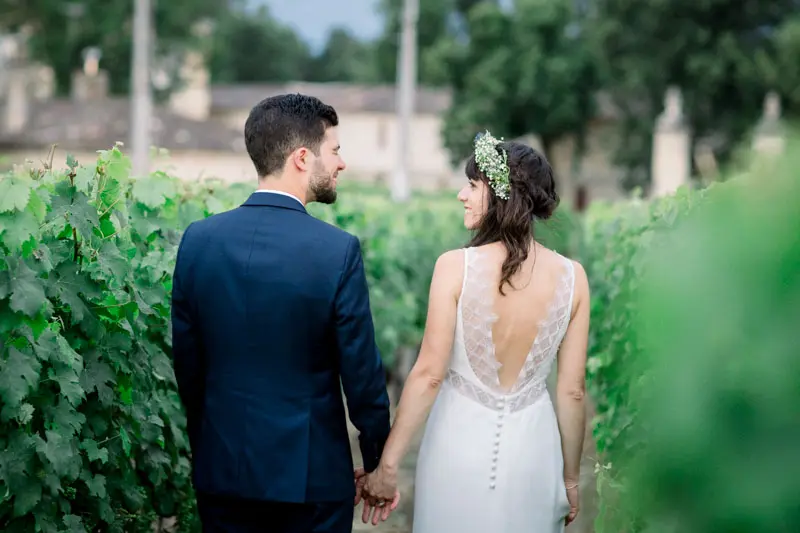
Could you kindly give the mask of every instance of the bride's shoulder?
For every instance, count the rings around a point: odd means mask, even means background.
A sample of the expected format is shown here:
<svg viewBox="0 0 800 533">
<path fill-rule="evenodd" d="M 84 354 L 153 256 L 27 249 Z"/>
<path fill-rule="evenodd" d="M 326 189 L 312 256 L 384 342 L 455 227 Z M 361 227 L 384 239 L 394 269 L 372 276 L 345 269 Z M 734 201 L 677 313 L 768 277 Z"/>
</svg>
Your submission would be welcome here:
<svg viewBox="0 0 800 533">
<path fill-rule="evenodd" d="M 463 248 L 446 251 L 438 257 L 434 266 L 432 284 L 436 284 L 443 287 L 460 292 L 461 285 L 464 274 L 465 255 L 467 251 Z"/>
<path fill-rule="evenodd" d="M 454 274 L 463 270 L 466 251 L 464 248 L 459 248 L 446 251 L 437 258 L 434 268 L 434 272 L 441 271 L 450 274 Z"/>
</svg>

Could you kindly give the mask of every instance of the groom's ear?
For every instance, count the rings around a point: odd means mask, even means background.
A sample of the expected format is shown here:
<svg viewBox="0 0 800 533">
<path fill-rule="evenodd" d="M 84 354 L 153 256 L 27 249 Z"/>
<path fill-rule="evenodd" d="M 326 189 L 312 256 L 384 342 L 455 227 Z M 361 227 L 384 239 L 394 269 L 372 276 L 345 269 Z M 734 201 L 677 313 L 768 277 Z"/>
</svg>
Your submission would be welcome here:
<svg viewBox="0 0 800 533">
<path fill-rule="evenodd" d="M 289 161 L 296 170 L 301 171 L 305 171 L 309 168 L 310 158 L 310 152 L 306 147 L 301 147 L 294 151 L 291 155 Z"/>
</svg>

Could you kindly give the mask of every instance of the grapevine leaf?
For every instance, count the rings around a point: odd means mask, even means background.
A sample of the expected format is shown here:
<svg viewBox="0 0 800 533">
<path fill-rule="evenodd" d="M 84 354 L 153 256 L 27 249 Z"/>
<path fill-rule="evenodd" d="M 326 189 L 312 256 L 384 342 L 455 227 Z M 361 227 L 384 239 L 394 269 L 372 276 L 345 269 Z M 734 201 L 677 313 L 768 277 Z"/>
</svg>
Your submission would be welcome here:
<svg viewBox="0 0 800 533">
<path fill-rule="evenodd" d="M 48 296 L 57 298 L 71 310 L 72 325 L 78 323 L 91 316 L 91 312 L 82 298 L 80 293 L 89 294 L 99 299 L 101 293 L 94 288 L 94 284 L 79 272 L 77 264 L 70 262 L 65 262 L 57 267 L 53 277 L 48 280 L 47 291 Z"/>
<path fill-rule="evenodd" d="M 206 202 L 207 210 L 209 214 L 216 214 L 221 213 L 225 211 L 225 207 L 219 199 L 213 196 L 208 196 Z"/>
<path fill-rule="evenodd" d="M 74 409 L 72 405 L 61 396 L 55 406 L 48 406 L 43 409 L 45 412 L 45 420 L 48 420 L 51 426 L 57 429 L 66 436 L 71 436 L 80 432 L 86 420 L 86 416 L 82 413 Z"/>
<path fill-rule="evenodd" d="M 72 480 L 77 479 L 80 473 L 82 461 L 78 452 L 71 440 L 66 438 L 56 431 L 48 430 L 45 433 L 45 439 L 39 438 L 36 448 L 36 451 L 47 460 L 53 472 L 58 476 Z"/>
<path fill-rule="evenodd" d="M 0 176 L 0 213 L 12 211 L 23 211 L 28 204 L 31 193 L 31 189 L 34 182 L 28 179 L 24 179 L 13 175 L 7 176 Z"/>
<path fill-rule="evenodd" d="M 79 378 L 75 370 L 68 366 L 60 364 L 57 364 L 48 372 L 49 378 L 55 380 L 59 386 L 61 393 L 67 400 L 71 404 L 76 407 L 81 403 L 84 397 L 84 391 L 80 385 Z"/>
<path fill-rule="evenodd" d="M 11 289 L 10 282 L 10 278 L 8 270 L 2 269 L 4 270 L 0 270 L 0 300 L 7 298 L 10 293 Z M 0 265 L 1 268 L 4 265 Z"/>
<path fill-rule="evenodd" d="M 116 205 L 122 198 L 123 191 L 122 184 L 127 182 L 127 176 L 130 169 L 130 160 L 122 154 L 116 147 L 114 150 L 104 151 L 101 155 L 101 164 L 103 167 L 103 172 L 99 180 L 97 195 L 97 205 L 100 210 L 104 211 Z"/>
<path fill-rule="evenodd" d="M 31 477 L 34 467 L 36 439 L 30 435 L 18 432 L 12 432 L 4 448 L 0 453 L 0 479 L 11 494 L 24 493 L 30 493 L 33 489 L 30 485 L 41 486 L 37 479 Z"/>
<path fill-rule="evenodd" d="M 163 206 L 168 198 L 173 198 L 176 194 L 176 184 L 174 180 L 164 176 L 154 175 L 133 180 L 132 192 L 134 199 L 140 202 L 148 208 L 153 209 Z"/>
<path fill-rule="evenodd" d="M 124 427 L 120 427 L 119 433 L 124 453 L 128 457 L 130 457 L 131 451 L 131 441 L 129 435 L 127 431 Z"/>
<path fill-rule="evenodd" d="M 23 403 L 16 409 L 10 404 L 4 405 L 0 414 L 3 422 L 7 422 L 11 420 L 17 420 L 20 425 L 24 425 L 31 421 L 35 410 L 33 406 L 27 403 Z"/>
<path fill-rule="evenodd" d="M 105 215 L 100 221 L 99 230 L 102 238 L 108 238 L 116 233 L 118 229 L 111 217 Z"/>
<path fill-rule="evenodd" d="M 87 196 L 81 192 L 75 193 L 75 201 L 70 207 L 69 213 L 67 219 L 70 225 L 77 229 L 80 235 L 85 239 L 89 239 L 92 237 L 94 228 L 99 227 L 100 223 L 97 211 L 89 202 Z"/>
<path fill-rule="evenodd" d="M 63 523 L 67 526 L 67 533 L 88 533 L 83 524 L 82 520 L 79 516 L 73 515 L 65 515 L 63 519 Z"/>
<path fill-rule="evenodd" d="M 33 388 L 38 384 L 41 365 L 37 359 L 18 350 L 12 346 L 8 350 L 8 358 L 3 362 L 0 371 L 0 396 L 9 408 L 18 408 L 29 392 Z"/>
<path fill-rule="evenodd" d="M 59 240 L 55 242 L 48 242 L 48 248 L 50 252 L 51 260 L 54 265 L 60 265 L 67 262 L 73 263 L 74 244 L 70 241 L 65 239 L 66 240 Z"/>
<path fill-rule="evenodd" d="M 129 262 L 123 258 L 115 244 L 106 240 L 100 249 L 97 257 L 97 261 L 86 267 L 92 278 L 98 281 L 114 282 L 116 284 L 124 284 L 129 281 L 130 275 L 130 271 Z"/>
<path fill-rule="evenodd" d="M 100 360 L 96 351 L 85 356 L 85 369 L 81 376 L 81 386 L 88 392 L 96 391 L 100 402 L 104 405 L 110 405 L 114 398 L 113 389 L 107 384 L 114 383 L 115 376 L 111 368 L 104 362 Z"/>
<path fill-rule="evenodd" d="M 57 334 L 55 338 L 57 346 L 56 358 L 53 360 L 63 363 L 68 367 L 79 371 L 83 369 L 83 359 L 69 344 L 63 336 Z"/>
<path fill-rule="evenodd" d="M 46 190 L 40 189 L 35 189 L 31 195 L 29 203 L 27 207 L 27 211 L 34 215 L 38 223 L 40 224 L 45 220 L 47 213 L 47 205 L 49 202 L 49 194 Z"/>
<path fill-rule="evenodd" d="M 5 244 L 9 249 L 14 250 L 21 248 L 22 244 L 28 241 L 33 237 L 38 234 L 39 228 L 39 224 L 33 214 L 26 210 L 18 213 L 6 213 L 0 214 L 0 237 Z"/>
<path fill-rule="evenodd" d="M 23 516 L 31 512 L 41 500 L 42 496 L 42 485 L 34 480 L 31 480 L 30 482 L 23 484 L 16 489 L 14 493 L 14 515 L 18 517 Z"/>
<path fill-rule="evenodd" d="M 91 495 L 100 498 L 106 498 L 106 478 L 101 474 L 97 474 L 88 479 L 84 480 L 89 490 Z"/>
<path fill-rule="evenodd" d="M 83 166 L 75 170 L 75 174 L 73 181 L 76 190 L 85 194 L 88 194 L 90 190 L 90 186 L 95 178 L 96 171 L 95 167 L 87 166 Z"/>
<path fill-rule="evenodd" d="M 36 523 L 37 531 L 43 533 L 60 533 L 60 529 L 55 519 L 52 515 L 47 515 L 40 513 L 36 513 L 35 517 Z"/>
<path fill-rule="evenodd" d="M 120 397 L 120 401 L 125 405 L 129 406 L 133 405 L 133 398 L 132 393 L 133 391 L 131 387 L 119 386 Z"/>
<path fill-rule="evenodd" d="M 35 272 L 28 267 L 23 260 L 13 257 L 9 257 L 6 259 L 11 276 L 10 287 L 11 285 L 11 293 L 10 306 L 12 310 L 21 312 L 28 316 L 33 317 L 44 308 L 49 315 L 52 310 L 52 306 L 47 299 L 42 285 Z"/>
<path fill-rule="evenodd" d="M 34 260 L 34 266 L 35 270 L 38 275 L 47 274 L 52 271 L 54 265 L 53 262 L 53 258 L 49 247 L 40 242 L 39 245 L 31 250 L 30 253 Z"/>
<path fill-rule="evenodd" d="M 108 462 L 108 449 L 99 447 L 98 443 L 94 440 L 90 439 L 86 439 L 81 443 L 81 447 L 85 450 L 90 461 L 99 461 L 104 464 Z"/>
<path fill-rule="evenodd" d="M 161 228 L 156 218 L 151 219 L 149 213 L 142 213 L 137 209 L 131 214 L 130 223 L 137 234 L 144 238 L 149 238 L 154 233 L 158 232 Z"/>
</svg>

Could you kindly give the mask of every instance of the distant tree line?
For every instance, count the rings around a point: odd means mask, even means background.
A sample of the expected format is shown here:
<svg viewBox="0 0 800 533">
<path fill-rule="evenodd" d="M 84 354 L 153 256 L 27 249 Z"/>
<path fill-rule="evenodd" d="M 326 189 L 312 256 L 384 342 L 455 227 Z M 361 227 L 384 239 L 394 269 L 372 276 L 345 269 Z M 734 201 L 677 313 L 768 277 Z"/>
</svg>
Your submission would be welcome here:
<svg viewBox="0 0 800 533">
<path fill-rule="evenodd" d="M 681 0 L 514 0 L 511 6 L 497 0 L 421 0 L 418 33 L 420 84 L 452 88 L 455 102 L 446 117 L 443 136 L 455 162 L 468 153 L 475 130 L 489 127 L 498 135 L 513 137 L 536 131 L 546 148 L 566 135 L 575 135 L 579 142 L 596 110 L 596 95 L 602 92 L 619 112 L 620 140 L 615 160 L 628 171 L 626 186 L 647 183 L 653 122 L 662 109 L 664 94 L 670 84 L 681 87 L 694 138 L 713 138 L 716 155 L 724 160 L 760 116 L 764 96 L 770 90 L 780 93 L 785 113 L 793 116 L 800 107 L 800 0 L 715 1 Z M 174 52 L 188 46 L 201 46 L 206 51 L 214 83 L 308 81 L 371 84 L 395 82 L 403 0 L 378 0 L 385 30 L 375 41 L 361 41 L 345 28 L 333 29 L 322 51 L 315 53 L 291 28 L 275 19 L 266 7 L 253 7 L 243 0 L 187 0 L 155 2 L 156 55 L 168 66 Z M 68 89 L 71 72 L 82 63 L 81 53 L 88 45 L 102 48 L 102 66 L 110 72 L 113 92 L 125 93 L 129 88 L 130 72 L 132 2 L 37 0 L 0 0 L 1 25 L 11 29 L 27 23 L 34 29 L 31 40 L 33 56 L 54 67 L 60 91 Z M 193 31 L 196 22 L 212 21 L 205 34 Z"/>
</svg>

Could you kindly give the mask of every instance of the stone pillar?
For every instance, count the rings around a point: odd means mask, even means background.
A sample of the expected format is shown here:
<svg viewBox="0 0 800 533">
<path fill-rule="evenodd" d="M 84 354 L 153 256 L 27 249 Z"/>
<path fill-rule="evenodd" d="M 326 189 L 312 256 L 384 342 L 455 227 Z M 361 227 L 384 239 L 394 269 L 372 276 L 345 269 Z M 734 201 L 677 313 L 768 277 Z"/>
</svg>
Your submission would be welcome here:
<svg viewBox="0 0 800 533">
<path fill-rule="evenodd" d="M 781 106 L 780 97 L 774 92 L 770 92 L 765 96 L 764 108 L 762 118 L 755 130 L 753 141 L 753 148 L 756 153 L 768 155 L 777 155 L 782 153 L 785 147 L 786 140 L 785 133 L 781 118 Z"/>
<path fill-rule="evenodd" d="M 664 111 L 658 118 L 654 131 L 653 140 L 651 173 L 652 181 L 651 196 L 660 196 L 672 194 L 680 187 L 689 183 L 691 172 L 691 135 L 683 113 L 682 97 L 679 87 L 670 87 L 666 93 Z"/>
<path fill-rule="evenodd" d="M 169 105 L 172 111 L 184 117 L 203 122 L 209 118 L 211 107 L 211 97 L 209 84 L 210 76 L 202 54 L 196 51 L 188 51 L 180 68 L 180 85 L 170 94 Z"/>
<path fill-rule="evenodd" d="M 109 77 L 106 71 L 100 70 L 93 74 L 87 74 L 82 71 L 74 72 L 72 78 L 72 96 L 73 100 L 81 102 L 102 100 L 107 97 L 109 89 Z"/>
<path fill-rule="evenodd" d="M 108 95 L 109 89 L 109 80 L 108 73 L 100 68 L 99 63 L 102 56 L 101 50 L 96 47 L 89 47 L 84 50 L 83 55 L 84 62 L 82 71 L 73 72 L 72 81 L 72 96 L 75 101 L 93 101 L 105 99 Z"/>
<path fill-rule="evenodd" d="M 3 125 L 6 132 L 12 134 L 18 134 L 22 132 L 26 126 L 28 121 L 30 104 L 28 95 L 29 83 L 28 70 L 21 67 L 9 69 L 7 83 L 7 95 L 5 108 L 4 110 Z"/>
</svg>

